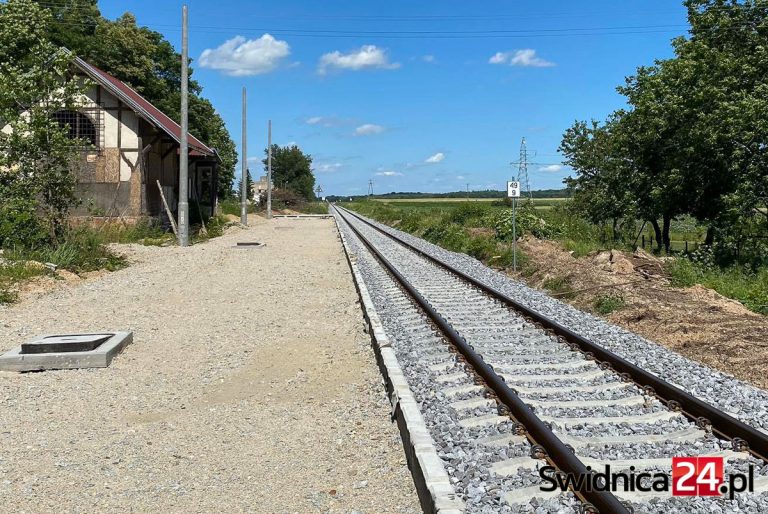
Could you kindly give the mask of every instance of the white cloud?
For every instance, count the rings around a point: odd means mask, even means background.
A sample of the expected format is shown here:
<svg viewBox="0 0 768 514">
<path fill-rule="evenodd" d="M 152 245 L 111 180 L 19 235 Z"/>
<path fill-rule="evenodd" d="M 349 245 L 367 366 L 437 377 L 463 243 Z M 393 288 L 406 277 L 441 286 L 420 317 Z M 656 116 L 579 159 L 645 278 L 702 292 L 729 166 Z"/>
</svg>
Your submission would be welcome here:
<svg viewBox="0 0 768 514">
<path fill-rule="evenodd" d="M 331 127 L 335 127 L 352 124 L 355 121 L 348 119 L 340 118 L 336 116 L 314 116 L 305 119 L 304 122 L 305 124 L 314 126 Z"/>
<path fill-rule="evenodd" d="M 327 53 L 321 56 L 318 66 L 318 73 L 322 74 L 326 74 L 329 69 L 345 69 L 349 70 L 378 69 L 395 69 L 400 67 L 400 63 L 391 63 L 386 51 L 374 45 L 365 45 L 360 48 L 345 54 L 338 51 Z"/>
<path fill-rule="evenodd" d="M 492 64 L 500 64 L 504 63 L 507 59 L 508 58 L 508 54 L 507 53 L 497 52 L 496 54 L 489 59 L 489 63 Z"/>
<path fill-rule="evenodd" d="M 399 172 L 388 170 L 386 171 L 380 171 L 375 174 L 378 176 L 384 176 L 388 177 L 397 176 L 403 176 L 403 174 Z"/>
<path fill-rule="evenodd" d="M 536 51 L 533 49 L 523 49 L 519 50 L 506 52 L 498 52 L 490 58 L 488 62 L 491 64 L 509 64 L 510 66 L 533 67 L 550 67 L 555 66 L 555 63 L 546 60 L 536 55 Z"/>
<path fill-rule="evenodd" d="M 294 141 L 290 141 L 283 146 L 288 147 L 299 147 L 298 143 Z"/>
<path fill-rule="evenodd" d="M 563 166 L 557 164 L 554 164 L 545 166 L 539 168 L 539 171 L 548 172 L 552 172 L 552 173 L 561 171 L 563 168 Z"/>
<path fill-rule="evenodd" d="M 385 127 L 379 125 L 373 124 L 363 124 L 355 129 L 354 134 L 356 136 L 365 136 L 379 134 L 385 131 Z"/>
<path fill-rule="evenodd" d="M 462 176 L 460 175 L 455 177 L 457 178 L 455 179 L 460 180 L 465 180 L 465 176 Z"/>
<path fill-rule="evenodd" d="M 438 163 L 444 160 L 445 156 L 442 152 L 439 152 L 435 154 L 426 159 L 424 162 L 427 163 L 431 164 Z"/>
<path fill-rule="evenodd" d="M 421 57 L 423 61 L 428 63 L 432 63 L 436 62 L 436 59 L 434 55 L 425 55 Z"/>
<path fill-rule="evenodd" d="M 333 163 L 326 163 L 320 164 L 315 167 L 315 171 L 319 173 L 331 173 L 336 171 L 343 167 L 342 163 L 337 162 Z"/>
<path fill-rule="evenodd" d="M 237 36 L 227 41 L 217 48 L 204 50 L 199 59 L 201 67 L 222 71 L 225 75 L 236 76 L 247 76 L 263 74 L 273 71 L 283 59 L 290 55 L 290 47 L 287 42 L 278 40 L 269 34 L 265 34 L 258 39 L 248 40 L 242 36 Z"/>
</svg>

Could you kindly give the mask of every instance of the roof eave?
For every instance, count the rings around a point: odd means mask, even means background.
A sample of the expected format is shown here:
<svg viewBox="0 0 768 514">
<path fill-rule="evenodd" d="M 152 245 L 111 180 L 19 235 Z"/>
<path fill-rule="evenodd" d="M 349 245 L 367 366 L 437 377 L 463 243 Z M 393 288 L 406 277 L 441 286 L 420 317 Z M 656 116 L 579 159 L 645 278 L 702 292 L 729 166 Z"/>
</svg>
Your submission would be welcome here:
<svg viewBox="0 0 768 514">
<path fill-rule="evenodd" d="M 161 130 L 173 139 L 177 144 L 181 144 L 180 138 L 170 131 L 163 129 L 163 124 L 138 104 L 131 98 L 109 81 L 105 81 L 100 74 L 96 72 L 91 65 L 79 57 L 75 57 L 75 63 L 93 80 L 103 87 L 107 88 L 109 92 L 127 104 L 136 112 L 149 123 L 153 125 L 156 129 Z M 216 155 L 215 150 L 210 149 L 188 144 L 189 147 L 208 156 L 212 156 Z"/>
</svg>

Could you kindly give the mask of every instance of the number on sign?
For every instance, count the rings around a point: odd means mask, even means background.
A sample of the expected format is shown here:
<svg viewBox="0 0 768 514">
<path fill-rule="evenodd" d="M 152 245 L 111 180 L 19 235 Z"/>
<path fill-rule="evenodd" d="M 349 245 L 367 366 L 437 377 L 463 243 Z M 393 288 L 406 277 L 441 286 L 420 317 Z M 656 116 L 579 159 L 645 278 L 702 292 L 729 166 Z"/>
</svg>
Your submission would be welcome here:
<svg viewBox="0 0 768 514">
<path fill-rule="evenodd" d="M 673 457 L 672 464 L 673 496 L 721 496 L 720 486 L 723 482 L 723 457 Z"/>
</svg>

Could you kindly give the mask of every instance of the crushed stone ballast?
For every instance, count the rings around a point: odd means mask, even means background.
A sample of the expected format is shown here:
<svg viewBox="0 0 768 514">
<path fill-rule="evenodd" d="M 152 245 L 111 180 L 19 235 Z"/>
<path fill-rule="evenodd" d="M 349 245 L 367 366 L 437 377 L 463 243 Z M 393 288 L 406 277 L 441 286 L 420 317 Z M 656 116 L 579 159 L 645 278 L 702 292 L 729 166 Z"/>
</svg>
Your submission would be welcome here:
<svg viewBox="0 0 768 514">
<path fill-rule="evenodd" d="M 755 489 L 758 493 L 768 488 L 768 466 L 745 451 L 750 446 L 738 437 L 734 442 L 715 435 L 710 424 L 670 402 L 616 365 L 618 373 L 607 366 L 600 347 L 586 349 L 510 308 L 501 298 L 430 258 L 416 248 L 389 237 L 384 229 L 347 212 L 336 211 L 337 223 L 348 244 L 415 397 L 457 493 L 465 503 L 466 512 L 525 512 L 545 506 L 544 512 L 586 507 L 605 512 L 637 511 L 708 512 L 720 502 L 739 512 L 758 512 L 768 508 L 768 497 L 763 494 L 737 496 L 733 502 L 721 497 L 683 499 L 669 495 L 619 491 L 613 495 L 577 490 L 578 501 L 571 493 L 541 493 L 538 469 L 549 462 L 564 471 L 580 472 L 587 466 L 597 469 L 606 464 L 619 469 L 669 473 L 672 455 L 724 457 L 727 471 L 743 471 L 751 465 L 756 470 Z"/>
</svg>

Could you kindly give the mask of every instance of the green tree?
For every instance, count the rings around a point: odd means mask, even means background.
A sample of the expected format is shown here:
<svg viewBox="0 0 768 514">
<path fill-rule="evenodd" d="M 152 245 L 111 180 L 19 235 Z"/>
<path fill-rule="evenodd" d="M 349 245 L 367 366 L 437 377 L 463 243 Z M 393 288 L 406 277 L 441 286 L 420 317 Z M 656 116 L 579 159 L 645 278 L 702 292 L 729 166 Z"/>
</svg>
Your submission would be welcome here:
<svg viewBox="0 0 768 514">
<path fill-rule="evenodd" d="M 690 214 L 708 225 L 707 243 L 724 242 L 748 227 L 762 226 L 763 235 L 768 229 L 768 176 L 768 47 L 765 43 L 768 32 L 768 0 L 685 0 L 691 27 L 690 36 L 673 39 L 674 57 L 637 70 L 618 91 L 627 97 L 628 109 L 613 113 L 610 133 L 626 171 L 626 180 L 637 215 L 652 222 L 659 241 L 669 249 L 669 232 L 672 219 L 682 214 Z M 575 159 L 576 183 L 596 184 L 598 178 L 587 179 L 588 171 Z M 608 179 L 612 171 L 607 169 L 598 173 L 600 181 Z"/>
<path fill-rule="evenodd" d="M 302 152 L 299 147 L 294 145 L 283 147 L 272 145 L 272 180 L 275 188 L 293 191 L 307 201 L 316 201 L 314 190 L 315 178 L 311 169 L 312 157 Z M 267 168 L 267 159 L 263 160 L 265 172 Z M 266 155 L 269 149 L 264 149 Z"/>
<path fill-rule="evenodd" d="M 620 221 L 633 213 L 634 207 L 630 185 L 631 175 L 615 135 L 617 122 L 613 120 L 602 126 L 594 120 L 590 125 L 584 122 L 577 122 L 565 132 L 559 150 L 565 157 L 565 163 L 577 171 L 577 176 L 566 178 L 566 184 L 572 192 L 575 207 L 595 224 L 603 224 L 607 221 L 611 222 L 614 240 L 618 239 Z"/>
<path fill-rule="evenodd" d="M 33 245 L 47 237 L 55 245 L 63 234 L 66 216 L 70 207 L 76 202 L 74 191 L 80 146 L 86 142 L 69 139 L 69 127 L 60 125 L 54 118 L 55 113 L 63 109 L 73 109 L 82 91 L 82 84 L 70 76 L 71 55 L 49 42 L 45 36 L 51 22 L 51 14 L 30 0 L 10 0 L 0 5 L 0 119 L 9 129 L 0 133 L 0 246 Z"/>
<path fill-rule="evenodd" d="M 71 50 L 90 48 L 94 45 L 94 37 L 101 18 L 101 14 L 97 4 L 99 0 L 34 0 L 37 4 L 51 12 L 52 19 L 48 26 L 47 35 L 53 43 Z"/>
<path fill-rule="evenodd" d="M 50 10 L 54 19 L 46 33 L 53 43 L 67 48 L 87 61 L 124 81 L 178 123 L 180 117 L 181 57 L 163 35 L 146 27 L 138 27 L 134 14 L 126 13 L 112 22 L 102 17 L 94 0 L 34 0 Z M 189 126 L 190 132 L 217 151 L 222 161 L 220 169 L 220 196 L 227 197 L 231 195 L 237 161 L 236 147 L 230 136 L 223 119 L 208 100 L 202 97 L 202 86 L 192 78 L 193 71 L 190 66 Z"/>
<path fill-rule="evenodd" d="M 246 196 L 248 200 L 254 200 L 253 182 L 251 173 L 249 168 L 247 169 L 246 180 Z M 241 196 L 242 186 L 242 178 L 237 181 L 237 193 Z"/>
</svg>

